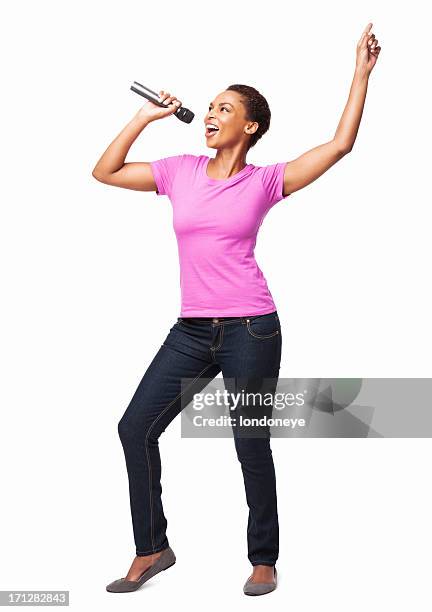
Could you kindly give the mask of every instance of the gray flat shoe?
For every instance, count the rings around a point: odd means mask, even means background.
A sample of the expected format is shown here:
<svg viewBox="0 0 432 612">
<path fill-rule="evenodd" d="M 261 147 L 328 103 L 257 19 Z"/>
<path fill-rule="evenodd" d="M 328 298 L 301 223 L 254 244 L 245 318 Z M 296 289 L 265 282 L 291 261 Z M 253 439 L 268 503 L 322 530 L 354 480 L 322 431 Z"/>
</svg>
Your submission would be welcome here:
<svg viewBox="0 0 432 612">
<path fill-rule="evenodd" d="M 250 579 L 252 576 L 249 577 L 244 586 L 243 590 L 246 595 L 260 595 L 268 593 L 276 589 L 277 585 L 277 571 L 274 565 L 274 583 L 265 583 L 251 582 Z"/>
<path fill-rule="evenodd" d="M 138 589 L 148 580 L 160 572 L 165 570 L 171 566 L 177 561 L 174 553 L 170 547 L 164 549 L 162 553 L 152 565 L 140 576 L 138 580 L 125 580 L 125 578 L 117 579 L 106 586 L 106 590 L 110 592 L 130 592 Z"/>
</svg>

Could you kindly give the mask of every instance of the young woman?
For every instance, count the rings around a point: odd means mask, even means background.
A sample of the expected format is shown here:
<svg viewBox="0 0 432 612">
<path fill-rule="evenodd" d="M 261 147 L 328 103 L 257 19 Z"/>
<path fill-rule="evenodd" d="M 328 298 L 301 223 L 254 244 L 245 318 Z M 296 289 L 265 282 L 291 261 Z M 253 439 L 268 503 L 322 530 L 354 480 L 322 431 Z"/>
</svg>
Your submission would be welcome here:
<svg viewBox="0 0 432 612">
<path fill-rule="evenodd" d="M 261 167 L 246 163 L 247 152 L 270 128 L 270 110 L 264 97 L 255 88 L 245 85 L 231 85 L 211 102 L 205 120 L 207 146 L 216 150 L 215 158 L 187 154 L 163 158 L 156 161 L 124 163 L 133 142 L 149 123 L 173 114 L 182 103 L 169 93 L 161 90 L 159 99 L 171 107 L 165 109 L 148 101 L 105 151 L 93 171 L 93 177 L 105 184 L 168 196 L 172 202 L 174 227 L 179 249 L 182 308 L 179 316 L 144 375 L 119 423 L 118 429 L 126 460 L 136 555 L 126 576 L 106 585 L 109 592 L 134 591 L 153 576 L 175 563 L 176 558 L 168 542 L 161 498 L 161 463 L 157 439 L 183 407 L 187 394 L 203 389 L 221 370 L 225 381 L 247 379 L 241 390 L 247 391 L 263 378 L 277 381 L 280 365 L 282 337 L 278 313 L 264 277 L 254 258 L 254 248 L 258 230 L 269 209 L 282 199 L 311 183 L 352 150 L 361 119 L 369 77 L 381 49 L 368 23 L 357 45 L 355 71 L 347 103 L 333 139 L 310 150 L 294 160 Z M 258 437 L 240 435 L 233 427 L 236 452 L 242 469 L 249 514 L 247 529 L 248 557 L 254 569 L 242 588 L 245 594 L 258 596 L 276 589 L 279 539 L 275 473 L 268 429 Z M 188 385 L 182 385 L 182 379 L 189 379 Z"/>
</svg>

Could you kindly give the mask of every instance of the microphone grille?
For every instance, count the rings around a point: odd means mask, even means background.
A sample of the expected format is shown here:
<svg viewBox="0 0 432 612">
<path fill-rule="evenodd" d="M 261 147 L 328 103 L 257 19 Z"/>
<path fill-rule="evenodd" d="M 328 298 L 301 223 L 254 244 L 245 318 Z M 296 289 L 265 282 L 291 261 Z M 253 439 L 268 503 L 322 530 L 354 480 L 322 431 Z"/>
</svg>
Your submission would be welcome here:
<svg viewBox="0 0 432 612">
<path fill-rule="evenodd" d="M 175 115 L 182 121 L 188 124 L 192 121 L 194 117 L 194 113 L 188 109 L 187 108 L 181 107 L 176 111 Z"/>
</svg>

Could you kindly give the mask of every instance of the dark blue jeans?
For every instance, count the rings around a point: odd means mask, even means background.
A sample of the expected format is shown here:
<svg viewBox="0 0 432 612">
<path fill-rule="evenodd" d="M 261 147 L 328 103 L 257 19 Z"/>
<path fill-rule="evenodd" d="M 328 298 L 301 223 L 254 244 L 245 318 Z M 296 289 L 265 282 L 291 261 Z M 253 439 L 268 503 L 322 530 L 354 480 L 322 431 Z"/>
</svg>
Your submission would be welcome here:
<svg viewBox="0 0 432 612">
<path fill-rule="evenodd" d="M 169 545 L 166 533 L 167 523 L 162 507 L 161 464 L 158 441 L 161 434 L 187 403 L 185 399 L 203 390 L 208 383 L 221 372 L 225 382 L 228 377 L 231 391 L 232 380 L 250 381 L 243 390 L 253 389 L 260 378 L 273 378 L 276 386 L 280 367 L 282 339 L 279 315 L 275 312 L 263 315 L 217 318 L 178 318 L 146 371 L 118 425 L 118 431 L 125 455 L 129 484 L 130 503 L 137 556 L 145 556 L 164 549 Z M 242 470 L 249 513 L 247 531 L 248 557 L 252 565 L 275 565 L 279 549 L 279 529 L 277 509 L 276 480 L 268 428 L 263 426 L 256 437 L 242 434 L 241 428 L 233 427 L 233 436 L 237 455 Z M 186 386 L 181 384 L 181 378 L 189 379 Z"/>
</svg>

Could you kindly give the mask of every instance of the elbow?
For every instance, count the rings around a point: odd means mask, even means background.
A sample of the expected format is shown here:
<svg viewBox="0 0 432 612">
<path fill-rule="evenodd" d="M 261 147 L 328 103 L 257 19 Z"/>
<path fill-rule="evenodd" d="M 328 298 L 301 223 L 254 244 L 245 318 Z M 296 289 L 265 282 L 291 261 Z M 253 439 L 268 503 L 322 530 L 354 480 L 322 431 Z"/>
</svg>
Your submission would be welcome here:
<svg viewBox="0 0 432 612">
<path fill-rule="evenodd" d="M 351 152 L 353 148 L 353 144 L 355 143 L 350 144 L 344 143 L 339 143 L 338 141 L 337 145 L 338 153 L 342 156 L 343 156 Z"/>
<path fill-rule="evenodd" d="M 95 168 L 92 172 L 92 175 L 97 181 L 102 182 L 103 182 L 103 180 L 100 174 L 99 175 Z"/>
<path fill-rule="evenodd" d="M 340 137 L 334 137 L 332 141 L 333 146 L 336 150 L 337 154 L 341 156 L 342 157 L 346 154 L 350 152 L 353 148 L 354 142 L 350 142 L 344 139 L 343 141 Z"/>
</svg>

